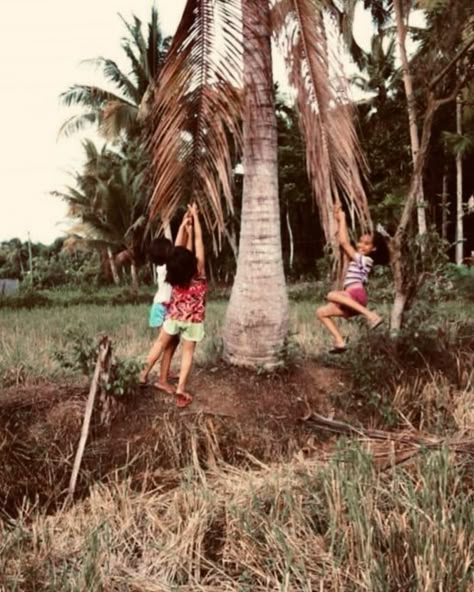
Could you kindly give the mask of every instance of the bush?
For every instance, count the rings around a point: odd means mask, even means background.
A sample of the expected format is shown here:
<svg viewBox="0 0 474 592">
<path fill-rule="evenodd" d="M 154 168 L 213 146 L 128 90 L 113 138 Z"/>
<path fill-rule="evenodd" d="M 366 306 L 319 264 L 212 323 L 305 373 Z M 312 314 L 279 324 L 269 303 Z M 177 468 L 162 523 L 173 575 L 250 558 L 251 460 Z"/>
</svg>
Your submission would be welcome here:
<svg viewBox="0 0 474 592">
<path fill-rule="evenodd" d="M 474 302 L 474 267 L 461 266 L 451 265 L 448 268 L 447 272 L 448 276 L 452 283 L 454 292 L 459 296 L 471 302 Z"/>
<path fill-rule="evenodd" d="M 0 296 L 0 307 L 4 308 L 19 309 L 30 309 L 42 306 L 51 306 L 53 303 L 51 299 L 46 295 L 35 289 L 28 286 L 26 287 L 21 287 L 18 294 L 10 296 Z"/>
<path fill-rule="evenodd" d="M 79 324 L 78 326 L 67 328 L 64 334 L 67 346 L 53 351 L 53 356 L 63 368 L 79 372 L 90 378 L 92 377 L 96 364 L 98 353 L 98 344 L 96 339 L 88 335 L 83 325 Z M 141 368 L 139 363 L 134 360 L 121 359 L 113 357 L 107 381 L 104 386 L 106 391 L 116 396 L 124 396 L 134 394 L 138 388 L 138 375 Z"/>
<path fill-rule="evenodd" d="M 464 389 L 474 349 L 474 323 L 470 320 L 466 322 L 452 322 L 446 319 L 433 319 L 431 307 L 424 305 L 415 308 L 411 311 L 404 327 L 397 337 L 392 337 L 387 333 L 366 333 L 351 347 L 351 355 L 343 362 L 350 370 L 353 380 L 355 394 L 362 398 L 362 406 L 374 412 L 388 425 L 394 425 L 398 420 L 398 414 L 393 407 L 393 401 L 398 390 L 407 388 L 412 394 L 413 400 L 423 389 L 423 385 L 436 377 L 437 383 L 442 379 L 457 389 Z M 446 409 L 444 427 L 448 427 L 450 412 Z M 444 401 L 439 401 L 439 405 L 444 405 Z"/>
</svg>

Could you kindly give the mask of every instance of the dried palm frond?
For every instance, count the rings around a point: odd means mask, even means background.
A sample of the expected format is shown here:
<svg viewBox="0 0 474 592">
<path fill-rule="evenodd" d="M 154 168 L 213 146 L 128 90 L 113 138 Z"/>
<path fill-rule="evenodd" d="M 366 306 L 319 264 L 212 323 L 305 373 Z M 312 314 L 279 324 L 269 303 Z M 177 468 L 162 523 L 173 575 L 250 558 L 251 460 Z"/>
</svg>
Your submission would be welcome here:
<svg viewBox="0 0 474 592">
<path fill-rule="evenodd" d="M 149 209 L 149 224 L 159 216 L 163 220 L 169 219 L 179 203 L 192 200 L 197 202 L 209 229 L 223 230 L 224 220 L 221 195 L 232 208 L 231 181 L 231 137 L 240 147 L 242 106 L 240 89 L 242 62 L 240 3 L 236 0 L 188 0 L 184 12 L 157 83 L 152 112 L 154 127 L 150 140 L 154 181 L 154 188 Z"/>
<path fill-rule="evenodd" d="M 334 203 L 345 201 L 363 227 L 370 226 L 370 216 L 366 197 L 360 178 L 360 170 L 364 162 L 356 136 L 351 105 L 346 92 L 346 81 L 341 72 L 340 63 L 330 46 L 323 14 L 323 4 L 317 0 L 286 0 L 277 4 L 274 11 L 274 28 L 288 68 L 290 82 L 296 89 L 301 128 L 306 144 L 306 157 L 308 173 L 326 239 L 338 251 L 335 239 L 336 226 L 333 214 Z"/>
<path fill-rule="evenodd" d="M 329 418 L 310 411 L 302 420 L 314 427 L 337 434 L 358 437 L 361 442 L 372 454 L 374 459 L 378 465 L 384 467 L 405 462 L 423 450 L 432 449 L 440 449 L 445 447 L 454 454 L 463 455 L 468 458 L 474 457 L 474 440 L 470 438 L 439 438 L 432 435 L 413 430 L 398 432 L 392 432 L 353 426 L 347 423 Z"/>
</svg>

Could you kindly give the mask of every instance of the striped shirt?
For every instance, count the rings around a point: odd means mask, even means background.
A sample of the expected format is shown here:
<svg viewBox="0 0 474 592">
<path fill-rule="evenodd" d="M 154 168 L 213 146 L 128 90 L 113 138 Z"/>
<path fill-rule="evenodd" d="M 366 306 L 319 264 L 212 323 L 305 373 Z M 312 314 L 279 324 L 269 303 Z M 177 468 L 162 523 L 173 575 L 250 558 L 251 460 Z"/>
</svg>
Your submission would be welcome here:
<svg viewBox="0 0 474 592">
<path fill-rule="evenodd" d="M 367 282 L 368 276 L 373 266 L 373 260 L 371 257 L 365 256 L 357 252 L 349 264 L 343 284 L 344 289 L 353 284 L 358 283 L 364 284 Z"/>
</svg>

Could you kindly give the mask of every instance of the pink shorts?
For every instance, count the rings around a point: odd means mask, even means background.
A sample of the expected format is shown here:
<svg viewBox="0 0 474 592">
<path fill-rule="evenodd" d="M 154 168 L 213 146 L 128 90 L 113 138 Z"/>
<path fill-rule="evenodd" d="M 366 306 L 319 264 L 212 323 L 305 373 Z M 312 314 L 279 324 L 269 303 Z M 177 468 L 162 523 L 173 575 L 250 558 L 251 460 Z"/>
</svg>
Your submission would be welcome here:
<svg viewBox="0 0 474 592">
<path fill-rule="evenodd" d="M 354 284 L 349 286 L 344 290 L 353 300 L 357 302 L 363 306 L 367 306 L 368 298 L 367 293 L 364 287 L 360 284 Z M 347 307 L 340 305 L 340 306 L 344 313 L 344 317 L 347 318 L 359 315 L 359 313 Z"/>
</svg>

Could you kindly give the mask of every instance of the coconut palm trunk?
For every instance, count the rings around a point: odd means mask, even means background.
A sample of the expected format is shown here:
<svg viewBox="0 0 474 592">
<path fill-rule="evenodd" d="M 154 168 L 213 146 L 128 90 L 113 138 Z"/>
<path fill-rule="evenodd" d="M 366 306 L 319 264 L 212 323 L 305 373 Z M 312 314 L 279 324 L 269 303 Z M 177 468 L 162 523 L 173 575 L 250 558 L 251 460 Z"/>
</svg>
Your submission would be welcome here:
<svg viewBox="0 0 474 592">
<path fill-rule="evenodd" d="M 246 96 L 244 127 L 244 173 L 240 241 L 236 275 L 225 320 L 224 333 L 224 357 L 233 364 L 246 366 L 272 368 L 280 363 L 288 329 L 288 302 L 283 269 L 278 192 L 277 157 L 277 128 L 274 104 L 274 94 L 272 72 L 270 6 L 268 1 L 254 0 L 242 0 L 244 47 L 244 81 Z"/>
</svg>

